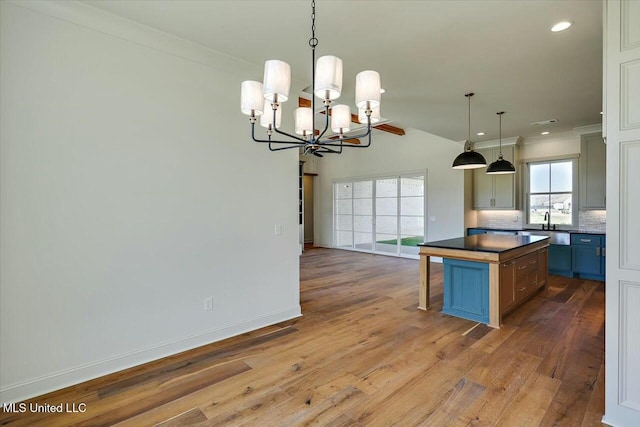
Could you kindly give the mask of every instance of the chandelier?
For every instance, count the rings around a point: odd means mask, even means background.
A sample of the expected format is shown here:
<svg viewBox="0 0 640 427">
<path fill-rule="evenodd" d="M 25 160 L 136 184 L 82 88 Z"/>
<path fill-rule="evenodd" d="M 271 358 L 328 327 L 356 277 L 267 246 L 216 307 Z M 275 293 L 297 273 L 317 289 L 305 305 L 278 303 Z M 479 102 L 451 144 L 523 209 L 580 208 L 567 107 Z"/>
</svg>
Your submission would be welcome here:
<svg viewBox="0 0 640 427">
<path fill-rule="evenodd" d="M 250 116 L 251 134 L 253 141 L 260 143 L 267 143 L 270 151 L 277 151 L 298 148 L 302 148 L 303 153 L 323 157 L 323 153 L 341 154 L 344 147 L 365 148 L 371 145 L 371 125 L 380 120 L 379 109 L 381 97 L 380 76 L 378 72 L 369 70 L 363 71 L 356 75 L 355 102 L 359 112 L 358 121 L 366 126 L 366 131 L 358 135 L 351 135 L 345 140 L 345 135 L 350 129 L 352 118 L 350 106 L 344 104 L 330 105 L 341 95 L 343 70 L 341 58 L 333 56 L 323 56 L 315 60 L 315 49 L 319 42 L 315 36 L 315 1 L 312 1 L 310 49 L 312 65 L 312 85 L 313 91 L 311 107 L 296 108 L 294 118 L 295 135 L 280 130 L 282 105 L 289 97 L 291 78 L 290 65 L 280 60 L 266 60 L 263 82 L 253 81 L 244 81 L 241 85 L 241 112 Z M 324 128 L 318 131 L 315 126 L 315 96 L 322 100 L 324 107 Z M 266 128 L 266 138 L 256 138 L 255 127 L 258 117 L 261 126 Z M 369 137 L 366 144 L 351 144 L 349 140 Z M 335 135 L 325 137 L 330 125 Z M 281 135 L 282 139 L 274 138 Z"/>
</svg>

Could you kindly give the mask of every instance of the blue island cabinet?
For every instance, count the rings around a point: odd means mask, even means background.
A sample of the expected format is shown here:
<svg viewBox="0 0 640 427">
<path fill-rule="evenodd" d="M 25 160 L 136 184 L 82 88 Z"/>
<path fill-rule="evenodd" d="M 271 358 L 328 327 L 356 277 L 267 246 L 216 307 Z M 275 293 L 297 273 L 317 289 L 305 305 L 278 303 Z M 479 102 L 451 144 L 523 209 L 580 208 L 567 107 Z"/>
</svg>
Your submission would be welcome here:
<svg viewBox="0 0 640 427">
<path fill-rule="evenodd" d="M 465 261 L 445 258 L 443 262 L 444 266 L 444 280 L 443 313 L 483 323 L 489 323 L 489 264 L 484 262 Z"/>
<path fill-rule="evenodd" d="M 420 243 L 420 284 L 418 296 L 418 309 L 429 310 L 431 305 L 430 290 L 430 257 L 439 257 L 443 259 L 444 274 L 442 311 L 446 314 L 486 324 L 494 328 L 500 328 L 503 315 L 525 301 L 546 284 L 548 236 L 512 235 L 480 234 L 444 240 Z"/>
</svg>

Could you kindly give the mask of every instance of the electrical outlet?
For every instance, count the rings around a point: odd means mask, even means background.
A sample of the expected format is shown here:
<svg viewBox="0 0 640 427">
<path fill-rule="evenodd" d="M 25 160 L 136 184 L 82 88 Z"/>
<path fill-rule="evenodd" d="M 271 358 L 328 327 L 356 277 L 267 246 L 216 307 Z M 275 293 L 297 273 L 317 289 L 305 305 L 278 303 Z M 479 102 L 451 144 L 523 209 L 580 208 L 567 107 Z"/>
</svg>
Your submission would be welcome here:
<svg viewBox="0 0 640 427">
<path fill-rule="evenodd" d="M 208 297 L 204 299 L 204 311 L 212 311 L 213 309 L 213 299 L 212 297 Z"/>
<path fill-rule="evenodd" d="M 278 224 L 277 223 L 274 227 L 274 235 L 277 236 L 281 235 L 282 233 L 282 225 Z"/>
<path fill-rule="evenodd" d="M 515 222 L 518 222 L 519 221 L 519 217 L 520 216 L 516 215 L 513 217 L 513 221 Z"/>
</svg>

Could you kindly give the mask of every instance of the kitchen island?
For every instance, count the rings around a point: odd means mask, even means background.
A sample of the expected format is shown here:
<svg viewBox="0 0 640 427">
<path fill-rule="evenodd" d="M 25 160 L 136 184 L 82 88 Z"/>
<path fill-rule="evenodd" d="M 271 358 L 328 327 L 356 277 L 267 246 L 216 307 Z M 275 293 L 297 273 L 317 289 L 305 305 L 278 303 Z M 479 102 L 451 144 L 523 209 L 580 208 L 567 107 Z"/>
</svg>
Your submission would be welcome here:
<svg viewBox="0 0 640 427">
<path fill-rule="evenodd" d="M 547 280 L 548 251 L 549 239 L 545 236 L 534 236 L 482 234 L 420 244 L 420 272 L 419 309 L 426 310 L 430 308 L 430 256 L 443 257 L 444 273 L 443 298 L 443 313 L 487 324 L 492 327 L 499 328 L 504 315 L 525 301 L 540 289 L 546 286 Z"/>
</svg>

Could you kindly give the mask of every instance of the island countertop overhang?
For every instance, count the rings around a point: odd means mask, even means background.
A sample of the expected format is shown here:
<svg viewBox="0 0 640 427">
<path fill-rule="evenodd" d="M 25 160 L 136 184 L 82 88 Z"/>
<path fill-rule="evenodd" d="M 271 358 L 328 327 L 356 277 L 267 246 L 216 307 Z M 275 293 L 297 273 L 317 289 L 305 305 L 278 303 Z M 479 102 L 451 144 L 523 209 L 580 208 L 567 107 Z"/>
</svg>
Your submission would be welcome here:
<svg viewBox="0 0 640 427">
<path fill-rule="evenodd" d="M 534 251 L 549 245 L 549 238 L 545 236 L 496 235 L 490 234 L 483 234 L 423 243 L 417 244 L 420 248 L 420 254 L 429 256 L 446 257 L 474 261 L 493 262 L 495 263 L 507 261 L 526 253 Z"/>
</svg>

